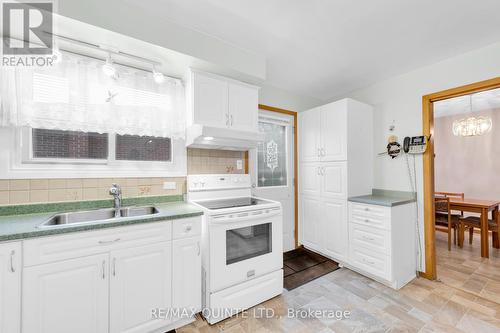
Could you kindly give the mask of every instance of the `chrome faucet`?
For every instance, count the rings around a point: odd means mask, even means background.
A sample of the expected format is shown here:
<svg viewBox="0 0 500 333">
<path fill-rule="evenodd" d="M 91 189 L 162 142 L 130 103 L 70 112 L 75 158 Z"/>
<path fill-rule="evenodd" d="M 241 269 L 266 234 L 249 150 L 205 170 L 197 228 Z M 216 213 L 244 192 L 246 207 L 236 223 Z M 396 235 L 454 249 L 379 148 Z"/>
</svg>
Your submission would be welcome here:
<svg viewBox="0 0 500 333">
<path fill-rule="evenodd" d="M 113 196 L 114 200 L 115 218 L 120 217 L 121 217 L 122 196 L 122 194 L 121 188 L 118 184 L 114 183 L 113 182 L 112 186 L 109 191 L 109 194 Z"/>
</svg>

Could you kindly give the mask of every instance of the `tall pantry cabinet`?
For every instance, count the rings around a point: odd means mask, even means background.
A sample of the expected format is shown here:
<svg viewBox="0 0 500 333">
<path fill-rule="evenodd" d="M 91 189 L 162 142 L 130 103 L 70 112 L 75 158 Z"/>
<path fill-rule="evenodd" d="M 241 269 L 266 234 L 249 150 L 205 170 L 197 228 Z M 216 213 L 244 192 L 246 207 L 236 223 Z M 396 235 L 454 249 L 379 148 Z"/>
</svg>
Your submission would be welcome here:
<svg viewBox="0 0 500 333">
<path fill-rule="evenodd" d="M 370 194 L 373 186 L 373 111 L 371 106 L 351 99 L 344 99 L 299 113 L 298 127 L 299 131 L 299 227 L 300 242 L 306 247 L 341 262 L 347 261 L 348 251 L 348 232 L 347 197 Z"/>
</svg>

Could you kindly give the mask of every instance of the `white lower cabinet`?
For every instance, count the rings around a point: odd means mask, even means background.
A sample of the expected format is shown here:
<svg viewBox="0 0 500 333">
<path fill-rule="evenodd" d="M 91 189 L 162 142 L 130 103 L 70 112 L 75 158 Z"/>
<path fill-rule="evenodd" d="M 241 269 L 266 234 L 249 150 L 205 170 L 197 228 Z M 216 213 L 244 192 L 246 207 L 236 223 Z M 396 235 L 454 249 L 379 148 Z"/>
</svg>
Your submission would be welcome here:
<svg viewBox="0 0 500 333">
<path fill-rule="evenodd" d="M 20 333 L 21 317 L 21 247 L 22 249 L 21 242 L 8 242 L 10 243 L 0 244 L 0 332 L 11 333 Z"/>
<path fill-rule="evenodd" d="M 197 312 L 201 310 L 201 253 L 200 240 L 197 236 L 190 238 L 173 240 L 173 268 L 175 272 L 173 276 L 173 289 L 172 308 L 177 309 L 189 309 Z"/>
<path fill-rule="evenodd" d="M 121 332 L 132 333 L 148 332 L 166 325 L 165 319 L 152 320 L 152 309 L 167 309 L 171 307 L 172 295 L 171 285 L 172 267 L 172 257 L 171 242 L 163 242 L 147 246 L 119 250 L 111 252 L 110 259 L 110 333 L 117 333 Z"/>
<path fill-rule="evenodd" d="M 23 274 L 22 325 L 23 332 L 52 333 L 86 333 L 90 332 L 103 333 L 108 332 L 108 291 L 109 283 L 108 254 L 101 254 L 92 256 L 24 268 Z"/>
<path fill-rule="evenodd" d="M 321 209 L 322 203 L 321 199 L 317 197 L 313 197 L 302 195 L 300 202 L 300 210 L 301 232 L 301 241 L 303 245 L 312 249 L 316 250 L 320 250 L 322 246 L 321 237 L 322 230 L 321 217 Z"/>
<path fill-rule="evenodd" d="M 0 300 L 0 333 L 16 333 L 20 332 L 27 333 L 126 333 L 146 333 L 167 331 L 189 323 L 194 318 L 173 316 L 168 311 L 173 308 L 185 308 L 199 310 L 201 306 L 201 282 L 200 241 L 201 217 L 189 218 L 87 232 L 37 238 L 24 241 L 24 262 L 22 284 L 23 291 L 21 300 L 21 244 L 0 244 L 0 286 L 2 293 Z M 34 249 L 46 249 L 42 257 Z M 69 258 L 63 253 L 73 253 L 75 257 Z M 154 318 L 154 311 L 161 318 Z M 18 257 L 11 256 L 13 250 Z M 147 244 L 154 239 L 158 241 Z M 8 274 L 12 265 L 13 271 Z"/>
<path fill-rule="evenodd" d="M 348 254 L 348 227 L 346 222 L 347 218 L 347 205 L 345 200 L 338 200 L 330 199 L 323 201 L 321 215 L 321 219 L 324 226 L 322 234 L 324 238 L 323 247 L 324 253 L 330 257 L 335 258 L 339 261 L 345 261 Z"/>
<path fill-rule="evenodd" d="M 396 289 L 400 288 L 416 277 L 415 213 L 415 204 L 412 203 L 390 207 L 369 204 L 349 202 L 349 245 L 350 251 L 348 267 L 371 277 Z"/>
<path fill-rule="evenodd" d="M 348 254 L 348 243 L 347 204 L 346 200 L 340 199 L 328 199 L 317 197 L 311 197 L 303 195 L 300 202 L 301 232 L 302 232 L 301 239 L 303 245 L 310 249 L 315 250 L 336 260 L 343 262 Z"/>
</svg>

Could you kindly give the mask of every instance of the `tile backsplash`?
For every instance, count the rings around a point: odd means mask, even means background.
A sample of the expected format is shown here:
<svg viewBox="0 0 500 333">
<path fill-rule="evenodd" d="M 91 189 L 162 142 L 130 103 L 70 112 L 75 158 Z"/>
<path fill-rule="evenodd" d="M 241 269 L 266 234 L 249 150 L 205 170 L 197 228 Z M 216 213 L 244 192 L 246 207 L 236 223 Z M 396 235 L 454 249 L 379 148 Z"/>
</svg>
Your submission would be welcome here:
<svg viewBox="0 0 500 333">
<path fill-rule="evenodd" d="M 214 150 L 212 149 L 202 149 L 188 148 L 187 153 L 188 151 L 187 164 L 188 174 L 223 174 L 228 173 L 241 174 L 245 173 L 244 167 L 245 155 L 245 151 Z M 242 167 L 238 170 L 238 159 Z"/>
<path fill-rule="evenodd" d="M 85 178 L 63 179 L 32 179 L 0 180 L 0 205 L 53 202 L 76 201 L 86 200 L 107 199 L 111 198 L 108 192 L 112 183 L 118 183 L 122 188 L 124 198 L 125 197 L 156 196 L 161 195 L 181 195 L 186 192 L 185 185 L 186 187 L 185 177 L 156 177 L 152 178 Z M 163 182 L 176 182 L 176 190 L 167 190 L 163 189 Z"/>
<path fill-rule="evenodd" d="M 0 180 L 0 205 L 24 204 L 30 203 L 60 202 L 105 199 L 111 198 L 108 192 L 112 183 L 117 183 L 122 187 L 123 197 L 133 197 L 167 195 L 181 195 L 186 193 L 186 177 L 151 177 L 149 178 L 94 178 L 28 179 Z M 188 149 L 187 166 L 188 174 L 231 173 L 244 173 L 245 157 L 245 151 L 234 151 L 199 149 Z M 176 182 L 176 190 L 163 190 L 163 182 Z M 238 170 L 238 159 L 242 167 Z"/>
</svg>

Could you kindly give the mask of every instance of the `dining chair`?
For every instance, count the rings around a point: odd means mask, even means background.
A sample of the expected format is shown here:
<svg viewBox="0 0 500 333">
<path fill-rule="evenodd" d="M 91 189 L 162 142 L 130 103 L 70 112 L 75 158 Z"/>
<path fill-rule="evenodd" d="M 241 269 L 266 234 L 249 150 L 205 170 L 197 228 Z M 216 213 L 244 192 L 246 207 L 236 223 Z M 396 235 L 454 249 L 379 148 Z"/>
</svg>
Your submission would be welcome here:
<svg viewBox="0 0 500 333">
<path fill-rule="evenodd" d="M 460 214 L 452 212 L 450 208 L 450 198 L 455 197 L 463 199 L 464 197 L 464 193 L 450 192 L 441 192 L 437 191 L 439 192 L 435 192 L 435 225 L 447 227 L 448 231 L 448 250 L 451 250 L 451 229 L 453 229 L 453 240 L 454 244 L 457 244 L 458 239 L 458 219 L 463 216 L 463 212 L 460 212 Z"/>
<path fill-rule="evenodd" d="M 453 229 L 453 233 L 454 245 L 457 241 L 457 224 L 453 221 L 450 208 L 450 199 L 447 197 L 434 197 L 435 211 L 435 225 L 444 226 L 447 228 L 448 238 L 448 250 L 451 251 L 451 229 Z"/>
<path fill-rule="evenodd" d="M 461 248 L 463 246 L 464 234 L 465 232 L 464 230 L 467 226 L 469 229 L 469 231 L 477 228 L 481 229 L 481 222 L 480 217 L 476 216 L 470 216 L 466 217 L 460 217 L 458 224 L 459 239 L 458 243 Z M 492 244 L 494 248 L 500 248 L 499 234 L 500 236 L 500 224 L 497 223 L 495 216 L 491 216 L 493 218 L 488 220 L 488 231 L 492 231 Z M 472 244 L 472 237 L 473 237 L 471 233 L 469 233 L 469 244 Z"/>
</svg>

